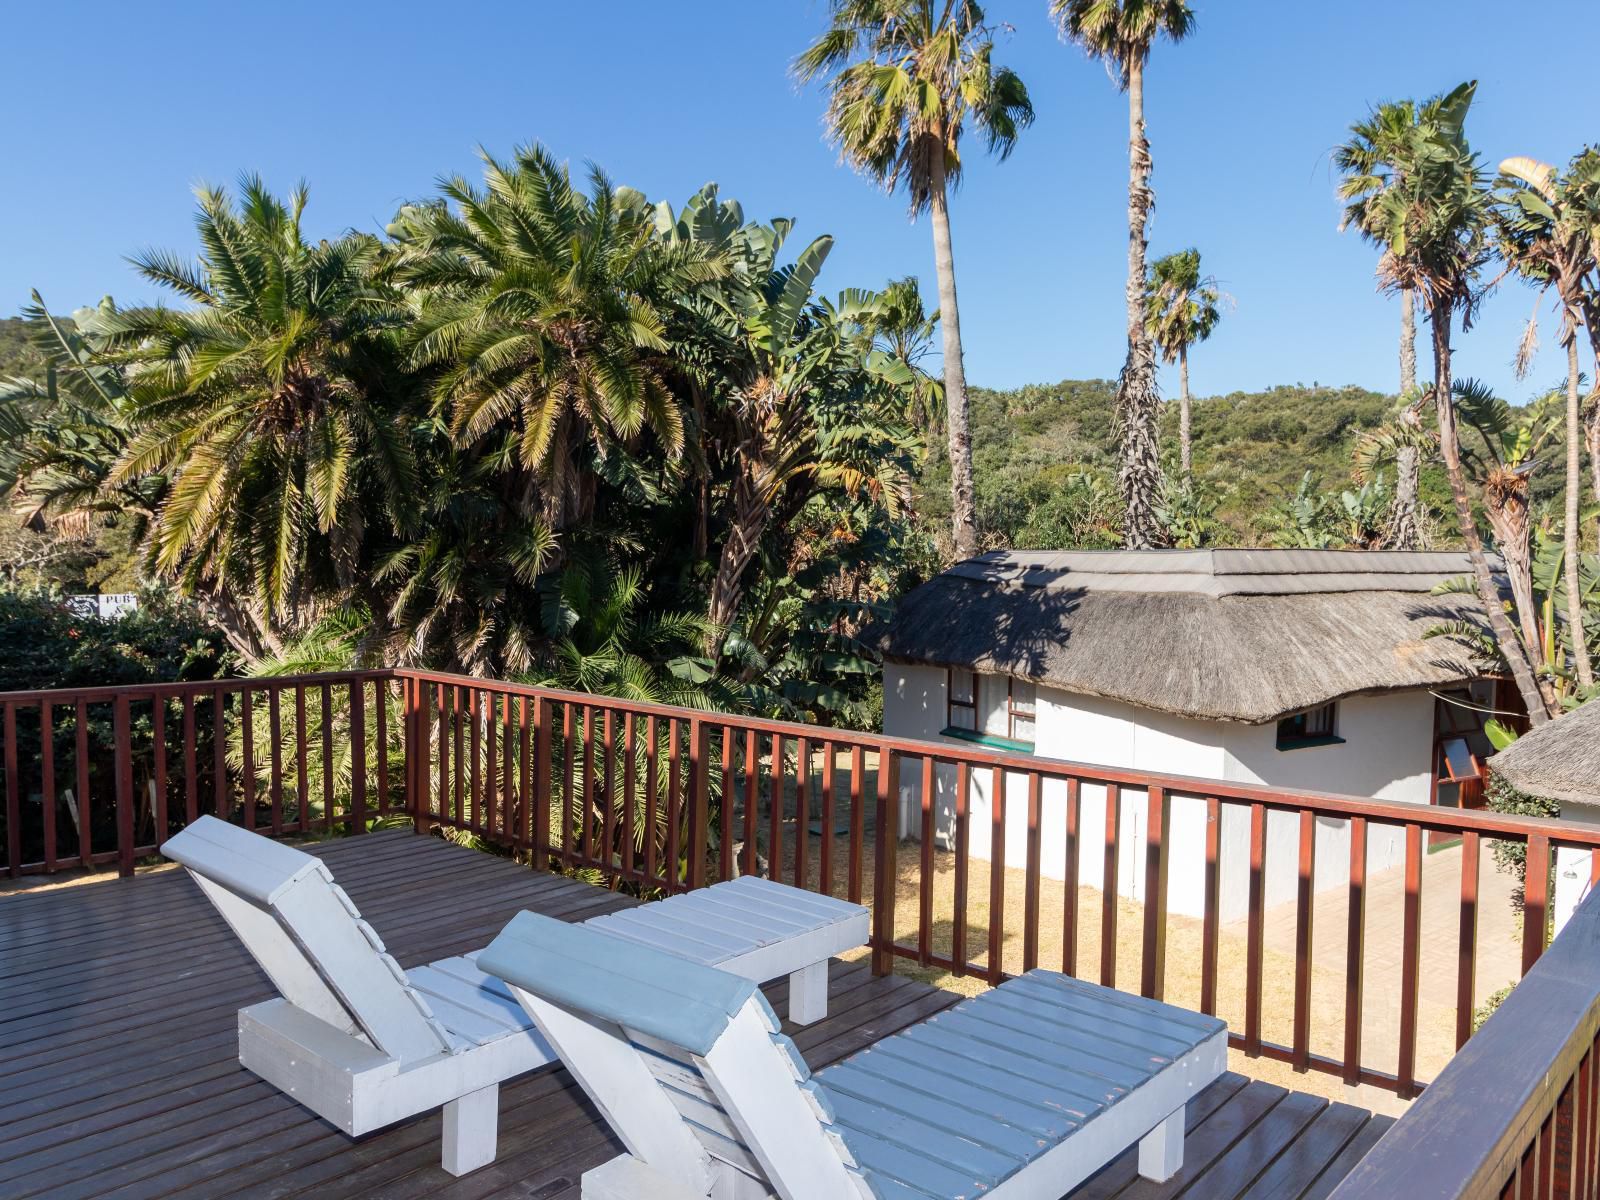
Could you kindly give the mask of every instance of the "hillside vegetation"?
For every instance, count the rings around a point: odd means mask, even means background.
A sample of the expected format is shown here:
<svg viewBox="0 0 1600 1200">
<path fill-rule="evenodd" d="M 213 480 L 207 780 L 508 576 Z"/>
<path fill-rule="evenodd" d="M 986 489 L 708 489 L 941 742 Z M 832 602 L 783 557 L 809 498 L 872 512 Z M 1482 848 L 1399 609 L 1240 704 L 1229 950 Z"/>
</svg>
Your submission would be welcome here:
<svg viewBox="0 0 1600 1200">
<path fill-rule="evenodd" d="M 1114 380 L 1090 380 L 1026 386 L 1012 390 L 972 389 L 974 457 L 980 528 L 986 547 L 1057 548 L 1116 546 L 1120 506 L 1115 493 Z M 1196 399 L 1193 424 L 1196 492 L 1214 511 L 1209 514 L 1207 544 L 1270 545 L 1277 541 L 1275 515 L 1287 509 L 1308 470 L 1314 491 L 1335 493 L 1352 486 L 1352 451 L 1359 432 L 1379 426 L 1394 409 L 1395 397 L 1354 387 L 1296 385 Z M 918 508 L 925 527 L 937 531 L 948 523 L 948 469 L 941 455 L 929 461 L 919 479 Z M 1169 475 L 1176 476 L 1177 438 L 1175 408 L 1163 412 L 1162 444 Z M 1443 473 L 1425 473 L 1423 494 L 1432 513 L 1442 513 L 1449 500 Z"/>
</svg>

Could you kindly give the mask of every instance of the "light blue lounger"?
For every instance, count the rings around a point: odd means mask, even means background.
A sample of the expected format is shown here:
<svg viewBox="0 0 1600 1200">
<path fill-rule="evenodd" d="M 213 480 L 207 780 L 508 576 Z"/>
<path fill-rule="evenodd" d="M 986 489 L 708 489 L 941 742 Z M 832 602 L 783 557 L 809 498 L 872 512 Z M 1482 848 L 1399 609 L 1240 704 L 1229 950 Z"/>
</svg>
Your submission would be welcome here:
<svg viewBox="0 0 1600 1200">
<path fill-rule="evenodd" d="M 583 1176 L 584 1200 L 647 1196 L 660 1200 L 743 1200 L 775 1194 L 787 1200 L 948 1200 L 981 1196 L 1004 1200 L 1056 1200 L 1137 1141 L 1141 1175 L 1161 1181 L 1181 1167 L 1185 1104 L 1226 1069 L 1226 1028 L 1223 1022 L 1049 972 L 1035 971 L 958 1005 L 812 1076 L 756 985 L 735 976 L 591 929 L 523 912 L 478 957 L 479 968 L 505 981 L 621 1140 L 628 1153 Z"/>
</svg>

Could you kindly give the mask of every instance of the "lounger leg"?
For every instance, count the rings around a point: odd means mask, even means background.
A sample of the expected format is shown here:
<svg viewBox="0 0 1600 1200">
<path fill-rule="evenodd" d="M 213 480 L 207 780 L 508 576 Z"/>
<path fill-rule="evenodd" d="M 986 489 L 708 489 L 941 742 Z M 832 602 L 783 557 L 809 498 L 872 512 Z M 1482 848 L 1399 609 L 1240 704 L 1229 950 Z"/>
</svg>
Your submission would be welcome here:
<svg viewBox="0 0 1600 1200">
<path fill-rule="evenodd" d="M 1143 1138 L 1139 1144 L 1139 1175 L 1145 1179 L 1158 1183 L 1167 1181 L 1182 1168 L 1186 1110 L 1181 1106 Z"/>
<path fill-rule="evenodd" d="M 789 1019 L 797 1025 L 808 1025 L 824 1019 L 827 1015 L 828 961 L 824 960 L 790 974 Z"/>
<path fill-rule="evenodd" d="M 498 1085 L 492 1085 L 446 1103 L 443 1110 L 443 1138 L 442 1167 L 450 1174 L 460 1176 L 494 1162 L 497 1148 Z"/>
</svg>

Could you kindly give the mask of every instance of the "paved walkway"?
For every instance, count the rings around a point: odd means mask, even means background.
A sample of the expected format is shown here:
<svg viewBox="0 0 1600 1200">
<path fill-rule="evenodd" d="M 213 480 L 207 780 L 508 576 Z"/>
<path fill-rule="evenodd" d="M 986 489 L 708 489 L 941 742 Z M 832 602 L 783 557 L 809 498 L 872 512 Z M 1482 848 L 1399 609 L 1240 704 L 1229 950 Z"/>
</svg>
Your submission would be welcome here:
<svg viewBox="0 0 1600 1200">
<path fill-rule="evenodd" d="M 1432 1078 L 1454 1049 L 1462 848 L 1457 844 L 1423 856 L 1422 882 L 1418 1070 L 1421 1079 Z M 1400 866 L 1369 877 L 1364 959 L 1363 1041 L 1373 1065 L 1392 1070 L 1398 1055 L 1404 904 L 1404 869 Z M 1519 978 L 1521 955 L 1520 915 L 1512 906 L 1514 879 L 1496 869 L 1486 844 L 1480 846 L 1478 928 L 1474 999 L 1475 1006 Z M 1317 893 L 1313 911 L 1313 963 L 1318 972 L 1341 983 L 1346 975 L 1348 890 L 1337 885 Z M 1314 988 L 1314 1049 L 1343 1037 L 1342 990 L 1328 991 Z M 1267 910 L 1265 930 L 1265 948 L 1293 958 L 1296 938 L 1296 906 L 1293 902 Z M 1225 927 L 1224 933 L 1244 939 L 1247 927 L 1243 921 Z M 1266 1013 L 1269 1022 L 1283 1014 Z"/>
</svg>

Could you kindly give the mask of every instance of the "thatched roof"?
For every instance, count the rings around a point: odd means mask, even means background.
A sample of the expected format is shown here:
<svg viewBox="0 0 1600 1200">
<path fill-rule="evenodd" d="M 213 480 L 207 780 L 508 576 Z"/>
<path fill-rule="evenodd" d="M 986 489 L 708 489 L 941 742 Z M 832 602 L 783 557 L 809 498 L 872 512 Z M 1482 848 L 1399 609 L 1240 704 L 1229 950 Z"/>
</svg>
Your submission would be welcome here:
<svg viewBox="0 0 1600 1200">
<path fill-rule="evenodd" d="M 1473 596 L 1429 594 L 1436 584 L 1471 571 L 1465 554 L 1292 550 L 996 552 L 957 565 L 902 600 L 882 647 L 888 659 L 972 668 L 1043 682 L 1070 692 L 1111 698 L 1147 708 L 1201 718 L 1263 723 L 1346 696 L 1457 683 L 1481 675 L 1465 646 L 1449 638 L 1424 638 L 1426 630 L 1444 621 L 1482 618 Z"/>
<path fill-rule="evenodd" d="M 1563 802 L 1600 806 L 1600 701 L 1593 701 L 1526 734 L 1505 750 L 1495 755 L 1490 762 L 1492 770 L 1521 791 Z"/>
</svg>

